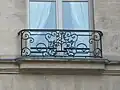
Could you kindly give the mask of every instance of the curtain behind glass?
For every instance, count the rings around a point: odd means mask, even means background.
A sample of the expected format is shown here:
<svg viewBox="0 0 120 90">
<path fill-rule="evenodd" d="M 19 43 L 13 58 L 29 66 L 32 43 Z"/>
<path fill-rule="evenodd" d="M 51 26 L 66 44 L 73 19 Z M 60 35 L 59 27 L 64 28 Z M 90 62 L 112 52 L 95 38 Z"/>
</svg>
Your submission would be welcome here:
<svg viewBox="0 0 120 90">
<path fill-rule="evenodd" d="M 30 29 L 47 29 L 56 28 L 56 18 L 55 14 L 56 16 L 55 12 L 56 8 L 55 10 L 55 2 L 30 2 Z M 30 46 L 32 47 L 36 47 L 36 45 L 40 44 L 38 43 L 43 43 L 47 45 L 48 43 L 45 38 L 45 34 L 47 33 L 44 32 L 30 32 L 33 34 L 38 34 L 36 35 L 32 35 L 33 39 L 34 37 L 34 41 L 33 44 L 32 42 Z"/>
<path fill-rule="evenodd" d="M 30 28 L 38 29 L 38 28 L 42 29 L 43 28 L 56 28 L 56 22 L 55 18 L 56 20 L 55 13 L 55 2 L 30 2 Z"/>
<path fill-rule="evenodd" d="M 83 30 L 87 29 L 87 31 L 89 27 L 88 22 L 89 22 L 88 19 L 88 2 L 63 2 L 63 21 L 64 19 L 63 24 L 64 28 L 71 29 L 85 29 Z"/>
<path fill-rule="evenodd" d="M 88 11 L 88 2 L 63 2 L 63 26 L 65 27 L 62 27 L 66 29 L 70 30 L 68 29 L 77 30 L 75 29 L 80 30 L 89 30 Z M 83 35 L 89 35 L 89 32 L 80 32 L 78 33 L 77 31 L 78 38 L 77 43 L 76 41 L 75 47 L 77 47 L 77 45 L 81 45 L 77 48 L 86 48 L 86 45 L 88 49 L 89 47 L 89 36 L 80 36 Z M 81 55 L 85 56 L 82 54 L 81 54 Z"/>
</svg>

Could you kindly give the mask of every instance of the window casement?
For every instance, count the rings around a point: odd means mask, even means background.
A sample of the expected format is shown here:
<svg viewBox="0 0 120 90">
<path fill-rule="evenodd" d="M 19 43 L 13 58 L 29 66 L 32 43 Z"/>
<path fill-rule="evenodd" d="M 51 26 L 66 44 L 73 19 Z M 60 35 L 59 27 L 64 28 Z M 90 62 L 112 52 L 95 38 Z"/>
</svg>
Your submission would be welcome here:
<svg viewBox="0 0 120 90">
<path fill-rule="evenodd" d="M 29 21 L 29 26 L 27 27 L 34 29 L 73 29 L 90 30 L 90 29 L 92 30 L 94 26 L 93 25 L 93 0 L 29 0 L 29 18 L 28 23 Z"/>
<path fill-rule="evenodd" d="M 102 32 L 93 30 L 94 26 L 93 13 L 93 0 L 29 0 L 29 10 L 28 14 L 29 18 L 28 19 L 29 25 L 29 29 L 22 30 L 20 33 L 21 33 L 21 55 L 24 56 L 30 56 L 49 57 L 86 57 L 96 57 L 101 58 L 102 56 Z"/>
</svg>

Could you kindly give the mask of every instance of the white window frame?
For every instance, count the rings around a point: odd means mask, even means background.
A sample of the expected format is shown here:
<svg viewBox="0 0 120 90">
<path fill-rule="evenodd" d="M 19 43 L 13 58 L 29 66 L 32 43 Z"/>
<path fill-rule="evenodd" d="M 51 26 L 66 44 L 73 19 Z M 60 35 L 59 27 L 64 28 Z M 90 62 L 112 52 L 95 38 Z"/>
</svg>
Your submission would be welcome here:
<svg viewBox="0 0 120 90">
<path fill-rule="evenodd" d="M 69 1 L 68 2 L 72 1 L 77 2 L 84 1 L 88 1 L 88 13 L 89 21 L 88 19 L 89 23 L 88 21 L 89 25 L 89 30 L 91 30 L 95 29 L 94 26 L 94 7 L 93 0 L 31 0 L 27 0 L 27 27 L 30 28 L 29 25 L 30 27 L 30 23 L 29 19 L 30 21 L 29 14 L 30 16 L 30 12 L 29 5 L 30 7 L 29 2 L 54 2 L 55 1 L 56 3 L 56 17 L 57 29 L 63 29 L 63 19 L 60 18 L 63 18 L 62 4 L 62 2 L 67 1 L 65 2 Z"/>
</svg>

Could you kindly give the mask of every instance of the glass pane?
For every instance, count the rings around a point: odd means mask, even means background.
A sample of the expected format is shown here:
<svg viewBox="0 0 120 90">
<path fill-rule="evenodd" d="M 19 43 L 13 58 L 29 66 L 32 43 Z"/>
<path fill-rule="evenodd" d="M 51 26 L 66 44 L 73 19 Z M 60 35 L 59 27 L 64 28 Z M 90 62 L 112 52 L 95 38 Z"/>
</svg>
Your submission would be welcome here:
<svg viewBox="0 0 120 90">
<path fill-rule="evenodd" d="M 87 29 L 87 31 L 89 27 L 88 18 L 88 2 L 63 2 L 63 24 L 64 28 L 71 29 Z"/>
<path fill-rule="evenodd" d="M 30 21 L 29 26 L 29 28 L 32 29 L 53 29 L 51 28 L 55 29 L 57 25 L 56 24 L 56 9 L 55 2 L 30 2 L 30 6 L 29 17 L 29 23 Z M 28 41 L 28 44 L 31 50 L 31 52 L 35 52 L 34 53 L 30 55 L 41 55 L 41 53 L 38 53 L 40 50 L 35 48 L 38 47 L 44 47 L 45 44 L 47 47 L 48 43 L 48 42 L 46 38 L 45 37 L 48 32 L 44 32 L 38 31 L 40 32 L 35 31 L 31 31 L 30 34 L 33 39 L 33 42 L 32 43 Z M 43 51 L 45 50 L 44 48 Z M 36 51 L 37 53 L 35 53 Z"/>
<path fill-rule="evenodd" d="M 63 2 L 63 28 L 70 30 L 69 29 L 75 30 L 73 29 L 85 30 L 89 30 L 88 10 L 88 2 Z M 79 53 L 78 56 L 89 56 L 89 53 L 87 53 L 90 47 L 89 40 L 89 32 L 72 32 L 72 35 L 77 35 L 78 38 L 77 39 L 73 47 L 77 48 Z M 78 50 L 81 48 L 85 48 L 87 50 Z"/>
<path fill-rule="evenodd" d="M 37 28 L 35 29 L 40 28 L 56 28 L 56 11 L 55 13 L 56 10 L 55 9 L 56 5 L 55 7 L 55 2 L 30 2 L 30 14 L 29 12 L 30 15 L 29 20 L 30 18 L 29 22 L 30 20 L 30 26 L 28 27 L 33 28 Z"/>
</svg>

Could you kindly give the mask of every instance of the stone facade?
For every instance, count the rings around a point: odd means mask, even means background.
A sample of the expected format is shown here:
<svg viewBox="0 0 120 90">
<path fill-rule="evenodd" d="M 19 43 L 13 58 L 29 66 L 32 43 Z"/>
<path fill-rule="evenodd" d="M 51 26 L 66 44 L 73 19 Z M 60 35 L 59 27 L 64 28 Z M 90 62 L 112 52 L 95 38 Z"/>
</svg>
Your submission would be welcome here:
<svg viewBox="0 0 120 90">
<path fill-rule="evenodd" d="M 112 60 L 115 59 L 115 60 L 119 60 L 120 52 L 120 40 L 119 42 L 120 34 L 119 28 L 120 26 L 120 17 L 119 19 L 120 11 L 120 1 L 118 0 L 94 0 L 94 5 L 95 9 L 94 9 L 95 25 L 95 29 L 101 30 L 104 34 L 103 41 L 103 55 L 108 58 Z"/>
<path fill-rule="evenodd" d="M 26 4 L 27 0 L 3 0 L 1 4 L 0 2 L 0 31 L 1 29 L 0 37 L 1 35 L 0 39 L 1 43 L 0 46 L 1 48 L 0 53 L 0 57 L 7 58 L 9 57 L 10 58 L 14 57 L 19 56 L 19 47 L 17 46 L 19 46 L 18 42 L 19 44 L 17 33 L 22 29 L 27 27 L 27 15 L 26 17 L 27 12 L 25 11 L 27 11 L 26 6 L 27 8 Z"/>
<path fill-rule="evenodd" d="M 82 76 L 74 75 L 66 75 L 68 76 L 64 75 L 34 75 L 35 76 L 31 75 L 10 75 L 2 74 L 4 75 L 0 75 L 0 90 L 64 90 L 62 89 L 67 90 L 119 90 L 120 86 L 120 81 L 119 76 L 89 76 L 90 77 L 83 75 L 85 76 L 81 75 Z"/>
<path fill-rule="evenodd" d="M 10 75 L 2 74 L 4 75 L 0 75 L 0 90 L 64 90 L 62 89 L 67 90 L 119 90 L 120 86 L 119 83 L 120 85 L 120 80 L 118 76 L 113 77 L 111 76 L 88 76 L 90 77 L 83 75 L 85 76 L 81 75 L 82 76 L 74 75 Z"/>
<path fill-rule="evenodd" d="M 36 64 L 32 65 L 28 63 L 26 62 L 28 64 L 20 63 L 18 65 L 18 62 L 14 63 L 16 61 L 12 59 L 20 56 L 20 41 L 19 41 L 17 33 L 22 29 L 27 27 L 27 10 L 28 12 L 27 6 L 28 8 L 27 0 L 2 0 L 0 4 L 0 43 L 0 60 L 1 58 L 0 65 L 0 90 L 119 90 L 120 88 L 120 67 L 119 60 L 120 54 L 120 40 L 119 42 L 120 34 L 120 30 L 119 32 L 120 24 L 120 0 L 94 0 L 94 13 L 95 29 L 100 30 L 102 31 L 104 35 L 103 40 L 103 53 L 104 57 L 102 57 L 109 60 L 113 63 L 107 62 L 103 62 L 101 67 L 95 67 L 99 65 L 95 63 L 93 65 L 89 64 L 89 61 L 85 66 L 82 61 L 80 64 L 75 64 L 75 65 L 71 67 L 72 63 L 61 65 L 61 62 L 54 66 L 50 67 L 50 62 L 45 62 L 48 64 L 40 65 L 43 63 L 39 62 L 41 63 L 37 66 L 41 65 L 41 67 L 37 67 Z M 49 74 L 44 72 L 42 73 L 37 74 L 31 72 L 33 71 L 39 69 L 38 72 L 40 72 L 45 69 L 48 71 L 50 70 L 55 72 L 60 70 L 62 74 L 64 70 L 65 67 L 65 72 L 69 71 L 76 70 L 75 73 L 60 75 L 58 74 Z M 85 74 L 80 71 L 87 72 L 92 72 L 102 70 L 103 71 L 97 74 L 92 74 L 92 75 L 88 73 L 86 74 Z M 27 69 L 32 71 L 30 72 L 32 73 L 24 73 L 22 72 L 27 72 Z M 6 59 L 10 62 L 2 62 L 3 59 Z M 79 65 L 83 65 L 80 68 Z M 96 70 L 91 70 L 94 68 Z M 76 72 L 81 72 L 79 74 Z M 31 68 L 30 65 L 32 66 Z"/>
</svg>

